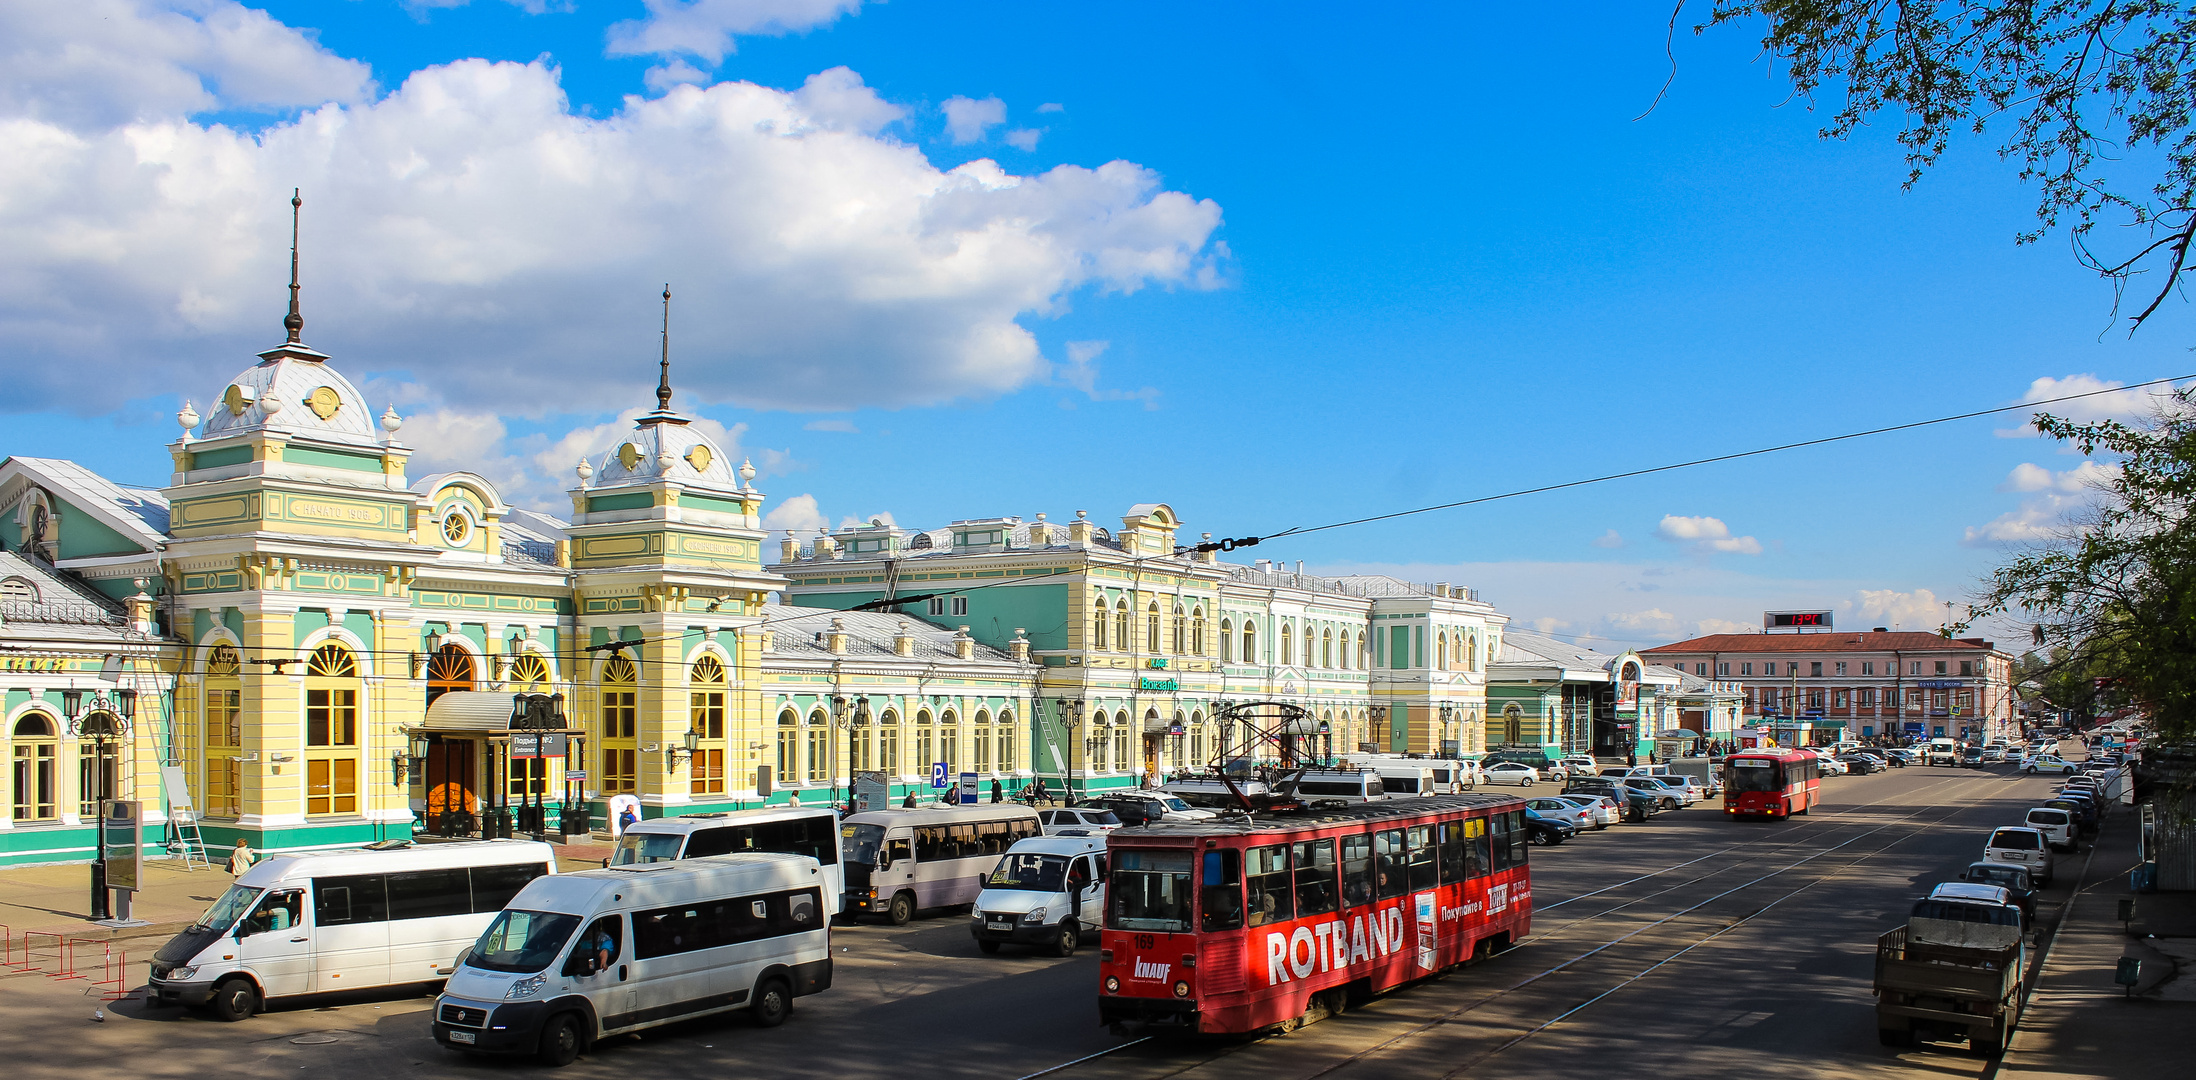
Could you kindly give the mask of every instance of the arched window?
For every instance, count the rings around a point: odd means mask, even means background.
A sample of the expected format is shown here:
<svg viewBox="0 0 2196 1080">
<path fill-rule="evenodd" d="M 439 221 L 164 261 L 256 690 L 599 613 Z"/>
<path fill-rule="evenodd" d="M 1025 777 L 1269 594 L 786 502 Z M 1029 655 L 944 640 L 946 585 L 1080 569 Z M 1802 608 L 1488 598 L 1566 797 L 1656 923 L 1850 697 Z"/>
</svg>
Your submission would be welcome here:
<svg viewBox="0 0 2196 1080">
<path fill-rule="evenodd" d="M 1321 643 L 1320 666 L 1324 668 L 1333 668 L 1333 635 L 1331 630 L 1323 629 L 1321 635 Z"/>
<path fill-rule="evenodd" d="M 1118 649 L 1125 651 L 1133 649 L 1133 642 L 1130 610 L 1126 599 L 1117 601 L 1115 611 L 1115 637 Z"/>
<path fill-rule="evenodd" d="M 690 726 L 704 744 L 715 742 L 715 746 L 705 745 L 693 752 L 690 762 L 690 794 L 722 794 L 725 790 L 725 750 L 722 743 L 725 737 L 725 675 L 720 661 L 712 655 L 705 654 L 693 662 L 690 669 Z"/>
<path fill-rule="evenodd" d="M 1356 667 L 1362 670 L 1370 669 L 1370 659 L 1367 653 L 1366 634 L 1361 630 L 1355 636 L 1355 645 Z"/>
<path fill-rule="evenodd" d="M 1009 711 L 1002 711 L 997 718 L 996 734 L 997 742 L 997 763 L 999 771 L 1009 773 L 1016 771 L 1018 764 L 1016 756 L 1016 730 L 1014 726 L 1014 715 Z"/>
<path fill-rule="evenodd" d="M 1259 662 L 1256 649 L 1255 628 L 1253 623 L 1246 620 L 1241 629 L 1241 661 L 1248 664 Z"/>
<path fill-rule="evenodd" d="M 44 713 L 32 712 L 20 717 L 13 728 L 12 771 L 13 818 L 17 823 L 58 820 L 58 727 L 54 719 Z"/>
<path fill-rule="evenodd" d="M 1101 596 L 1095 603 L 1093 615 L 1091 648 L 1095 650 L 1104 650 L 1108 648 L 1108 617 L 1109 609 L 1106 601 Z"/>
<path fill-rule="evenodd" d="M 941 713 L 939 735 L 939 756 L 937 760 L 947 763 L 949 775 L 957 772 L 962 762 L 960 755 L 960 741 L 957 711 L 948 707 Z"/>
<path fill-rule="evenodd" d="M 1187 614 L 1182 604 L 1175 603 L 1173 613 L 1172 636 L 1172 653 L 1179 655 L 1187 651 Z"/>
<path fill-rule="evenodd" d="M 1293 629 L 1291 623 L 1283 622 L 1280 629 L 1279 663 L 1285 666 L 1293 664 L 1293 649 L 1292 645 Z"/>
<path fill-rule="evenodd" d="M 76 751 L 79 765 L 79 783 L 80 817 L 84 820 L 98 820 L 101 801 L 118 798 L 121 788 L 121 755 L 125 746 L 123 730 L 111 714 L 97 711 L 81 721 Z"/>
<path fill-rule="evenodd" d="M 599 737 L 602 741 L 602 782 L 600 790 L 604 795 L 637 793 L 637 669 L 633 661 L 622 655 L 614 655 L 603 667 Z"/>
<path fill-rule="evenodd" d="M 1447 670 L 1449 666 L 1449 644 L 1447 634 L 1445 632 L 1437 634 L 1436 662 L 1435 666 L 1437 670 Z"/>
<path fill-rule="evenodd" d="M 529 693 L 550 693 L 551 676 L 547 663 L 539 654 L 531 652 L 520 652 L 511 660 L 508 672 L 508 689 L 514 692 Z"/>
<path fill-rule="evenodd" d="M 1504 726 L 1503 741 L 1509 744 L 1517 744 L 1523 742 L 1523 723 L 1521 707 L 1515 703 L 1509 703 L 1503 707 Z"/>
<path fill-rule="evenodd" d="M 901 774 L 899 751 L 899 713 L 889 708 L 880 714 L 878 726 L 878 757 L 876 768 L 886 774 L 888 779 Z"/>
<path fill-rule="evenodd" d="M 1191 768 L 1202 768 L 1208 764 L 1207 746 L 1204 719 L 1202 712 L 1196 712 L 1191 715 L 1187 728 L 1188 732 L 1188 759 L 1184 764 Z"/>
<path fill-rule="evenodd" d="M 232 818 L 240 813 L 241 694 L 240 659 L 234 647 L 223 643 L 209 651 L 203 684 L 203 710 L 205 763 L 204 814 Z"/>
<path fill-rule="evenodd" d="M 354 814 L 358 812 L 358 784 L 359 676 L 356 661 L 348 649 L 334 642 L 321 645 L 308 659 L 304 681 L 306 696 L 306 814 Z"/>
<path fill-rule="evenodd" d="M 776 745 L 775 778 L 780 783 L 791 783 L 799 774 L 798 763 L 800 730 L 798 713 L 789 707 L 779 712 Z"/>
<path fill-rule="evenodd" d="M 916 731 L 915 760 L 911 763 L 917 773 L 926 771 L 931 763 L 940 759 L 933 756 L 934 744 L 933 716 L 928 709 L 920 709 L 916 717 Z"/>
<path fill-rule="evenodd" d="M 1148 603 L 1147 613 L 1146 642 L 1146 653 L 1157 654 L 1161 651 L 1161 615 L 1159 606 L 1156 602 Z"/>
<path fill-rule="evenodd" d="M 1121 771 L 1128 771 L 1132 768 L 1130 751 L 1129 716 L 1126 710 L 1118 711 L 1115 716 L 1114 743 L 1113 753 L 1115 768 Z"/>
<path fill-rule="evenodd" d="M 992 772 L 991 765 L 992 736 L 990 714 L 985 710 L 980 710 L 974 715 L 974 725 L 972 733 L 973 771 L 980 773 Z"/>
<path fill-rule="evenodd" d="M 1207 654 L 1206 645 L 1206 617 L 1201 605 L 1193 608 L 1191 615 L 1191 644 L 1189 652 L 1193 655 L 1203 656 Z"/>
<path fill-rule="evenodd" d="M 812 784 L 825 782 L 828 778 L 827 770 L 835 770 L 829 737 L 829 719 L 824 710 L 818 707 L 808 717 L 806 741 L 807 781 Z"/>
<path fill-rule="evenodd" d="M 427 673 L 426 702 L 430 705 L 443 694 L 455 691 L 469 691 L 474 689 L 474 666 L 472 658 L 463 648 L 454 644 L 446 644 L 437 649 L 429 658 Z"/>
<path fill-rule="evenodd" d="M 1219 659 L 1223 662 L 1232 662 L 1233 631 L 1232 620 L 1223 617 L 1219 629 Z"/>
</svg>

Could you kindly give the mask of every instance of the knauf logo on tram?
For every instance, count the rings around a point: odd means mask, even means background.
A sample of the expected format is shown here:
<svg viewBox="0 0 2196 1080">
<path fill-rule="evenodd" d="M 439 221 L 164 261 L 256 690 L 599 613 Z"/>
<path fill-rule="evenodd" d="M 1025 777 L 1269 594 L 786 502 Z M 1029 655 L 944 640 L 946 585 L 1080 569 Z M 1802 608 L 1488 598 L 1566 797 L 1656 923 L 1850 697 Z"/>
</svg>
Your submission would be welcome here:
<svg viewBox="0 0 2196 1080">
<path fill-rule="evenodd" d="M 1163 981 L 1168 977 L 1172 964 L 1155 964 L 1139 959 L 1135 964 L 1132 978 Z"/>
</svg>

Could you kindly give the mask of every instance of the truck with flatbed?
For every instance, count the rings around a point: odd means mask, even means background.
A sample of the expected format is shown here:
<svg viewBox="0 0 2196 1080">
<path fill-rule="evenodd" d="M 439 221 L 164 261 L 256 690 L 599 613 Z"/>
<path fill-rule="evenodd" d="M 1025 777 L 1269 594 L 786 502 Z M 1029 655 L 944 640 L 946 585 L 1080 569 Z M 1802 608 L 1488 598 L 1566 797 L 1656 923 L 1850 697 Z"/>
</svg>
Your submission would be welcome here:
<svg viewBox="0 0 2196 1080">
<path fill-rule="evenodd" d="M 1907 1047 L 1920 1038 L 1944 1041 L 1966 1040 L 1975 1054 L 1991 1058 L 2001 1053 L 2018 1022 L 2028 958 L 2021 911 L 2002 887 L 1973 883 L 1948 883 L 1914 905 L 1907 924 L 1879 936 L 1873 978 L 1880 1040 L 1886 1046 Z"/>
</svg>

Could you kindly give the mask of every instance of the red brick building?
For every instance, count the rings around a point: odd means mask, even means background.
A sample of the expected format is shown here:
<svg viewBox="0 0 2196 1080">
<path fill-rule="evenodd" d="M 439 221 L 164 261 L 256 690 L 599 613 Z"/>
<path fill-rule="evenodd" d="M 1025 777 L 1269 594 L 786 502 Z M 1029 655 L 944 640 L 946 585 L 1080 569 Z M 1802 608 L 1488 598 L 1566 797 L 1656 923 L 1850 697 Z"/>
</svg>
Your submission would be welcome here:
<svg viewBox="0 0 2196 1080">
<path fill-rule="evenodd" d="M 1893 632 L 1880 628 L 1866 632 L 1782 632 L 1712 635 L 1642 650 L 1643 657 L 1696 675 L 1740 683 L 1746 693 L 1741 721 L 1787 744 L 1827 744 L 1841 737 L 2012 738 L 2019 731 L 2012 685 L 2013 655 L 1980 638 L 1949 639 L 1926 632 Z"/>
</svg>

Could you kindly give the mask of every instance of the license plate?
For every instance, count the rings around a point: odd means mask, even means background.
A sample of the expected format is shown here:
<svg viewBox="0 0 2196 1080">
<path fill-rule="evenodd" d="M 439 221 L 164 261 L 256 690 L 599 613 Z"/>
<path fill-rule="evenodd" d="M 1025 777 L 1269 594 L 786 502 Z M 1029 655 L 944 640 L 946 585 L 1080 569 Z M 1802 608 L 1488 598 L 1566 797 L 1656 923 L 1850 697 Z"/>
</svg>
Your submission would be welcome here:
<svg viewBox="0 0 2196 1080">
<path fill-rule="evenodd" d="M 448 1034 L 452 1043 L 469 1044 L 475 1044 L 477 1037 L 475 1033 L 464 1031 L 453 1031 Z"/>
<path fill-rule="evenodd" d="M 995 920 L 989 923 L 989 928 L 999 930 L 1012 929 L 1013 923 L 1008 920 Z"/>
</svg>

